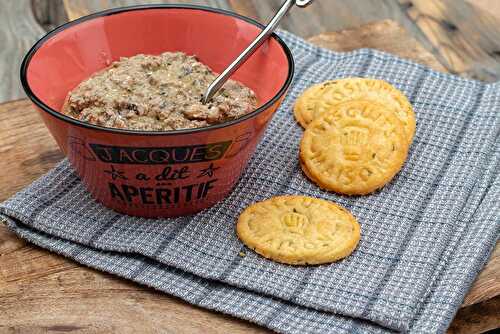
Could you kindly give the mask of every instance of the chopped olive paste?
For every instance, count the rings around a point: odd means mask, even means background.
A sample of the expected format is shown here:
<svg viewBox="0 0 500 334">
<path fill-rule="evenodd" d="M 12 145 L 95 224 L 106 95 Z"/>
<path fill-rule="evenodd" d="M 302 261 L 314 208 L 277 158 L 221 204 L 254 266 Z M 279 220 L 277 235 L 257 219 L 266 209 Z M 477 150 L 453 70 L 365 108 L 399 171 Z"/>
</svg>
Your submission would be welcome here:
<svg viewBox="0 0 500 334">
<path fill-rule="evenodd" d="M 201 103 L 201 98 L 208 86 L 216 78 L 216 74 L 207 66 L 198 61 L 195 57 L 179 52 L 166 52 L 157 56 L 140 54 L 129 58 L 122 58 L 106 69 L 95 74 L 78 85 L 68 96 L 62 112 L 79 120 L 106 127 L 152 131 L 163 131 L 203 127 L 235 119 L 251 112 L 257 108 L 257 98 L 253 91 L 237 81 L 229 80 L 206 106 Z"/>
</svg>

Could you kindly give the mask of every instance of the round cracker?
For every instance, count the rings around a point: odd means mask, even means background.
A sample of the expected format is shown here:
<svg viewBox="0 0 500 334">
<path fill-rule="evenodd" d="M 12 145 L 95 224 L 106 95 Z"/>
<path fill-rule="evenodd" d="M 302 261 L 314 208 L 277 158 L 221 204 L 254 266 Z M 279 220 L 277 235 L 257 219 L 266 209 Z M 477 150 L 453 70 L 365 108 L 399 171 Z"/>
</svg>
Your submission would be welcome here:
<svg viewBox="0 0 500 334">
<path fill-rule="evenodd" d="M 399 90 L 387 82 L 382 80 L 369 78 L 345 78 L 330 82 L 320 93 L 307 98 L 308 109 L 313 108 L 312 114 L 309 110 L 310 117 L 304 119 L 306 126 L 313 120 L 320 116 L 334 105 L 352 100 L 370 100 L 379 103 L 392 109 L 403 124 L 405 130 L 408 143 L 411 143 L 416 130 L 416 118 L 412 107 L 406 96 Z"/>
<path fill-rule="evenodd" d="M 382 105 L 371 101 L 358 100 L 338 104 L 312 122 L 306 130 L 302 139 L 300 149 L 300 157 L 313 181 L 324 189 L 348 195 L 362 195 L 370 193 L 382 187 L 394 177 L 403 165 L 408 153 L 408 144 L 401 122 L 394 114 L 392 110 Z"/>
<path fill-rule="evenodd" d="M 330 263 L 346 257 L 354 251 L 360 239 L 360 227 L 353 215 L 345 209 L 338 205 L 328 201 L 304 196 L 278 196 L 252 205 L 246 208 L 239 217 L 236 229 L 239 237 L 244 244 L 266 258 L 283 263 L 295 265 L 306 265 Z"/>
</svg>

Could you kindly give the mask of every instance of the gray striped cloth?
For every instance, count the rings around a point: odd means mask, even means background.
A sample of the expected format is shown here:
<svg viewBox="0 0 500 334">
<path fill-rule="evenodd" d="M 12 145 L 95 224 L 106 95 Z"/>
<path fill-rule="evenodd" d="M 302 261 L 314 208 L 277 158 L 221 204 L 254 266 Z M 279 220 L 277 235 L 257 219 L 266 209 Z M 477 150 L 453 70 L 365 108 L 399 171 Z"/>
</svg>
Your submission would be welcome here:
<svg viewBox="0 0 500 334">
<path fill-rule="evenodd" d="M 49 173 L 1 205 L 0 210 L 10 228 L 20 236 L 40 246 L 69 257 L 82 264 L 126 278 L 181 298 L 190 303 L 248 320 L 282 333 L 380 333 L 406 331 L 413 333 L 443 333 L 449 325 L 472 282 L 486 261 L 498 238 L 500 225 L 499 212 L 500 184 L 499 168 L 500 84 L 487 84 L 433 71 L 423 66 L 375 50 L 363 49 L 347 53 L 337 53 L 316 47 L 288 33 L 280 32 L 283 38 L 293 51 L 297 65 L 296 77 L 287 98 L 276 114 L 254 156 L 236 188 L 227 199 L 212 208 L 193 216 L 164 220 L 140 219 L 118 214 L 93 201 L 68 163 L 64 161 Z M 292 116 L 292 103 L 306 87 L 325 80 L 351 76 L 363 76 L 384 79 L 403 91 L 415 107 L 418 122 L 416 136 L 404 168 L 389 185 L 373 195 L 362 197 L 344 197 L 322 191 L 302 175 L 297 159 L 298 145 L 303 132 Z M 235 235 L 235 219 L 248 204 L 279 194 L 303 194 L 335 201 L 351 210 L 362 226 L 362 239 L 356 251 L 344 261 L 328 265 L 309 267 L 295 267 L 274 263 L 245 248 Z"/>
</svg>

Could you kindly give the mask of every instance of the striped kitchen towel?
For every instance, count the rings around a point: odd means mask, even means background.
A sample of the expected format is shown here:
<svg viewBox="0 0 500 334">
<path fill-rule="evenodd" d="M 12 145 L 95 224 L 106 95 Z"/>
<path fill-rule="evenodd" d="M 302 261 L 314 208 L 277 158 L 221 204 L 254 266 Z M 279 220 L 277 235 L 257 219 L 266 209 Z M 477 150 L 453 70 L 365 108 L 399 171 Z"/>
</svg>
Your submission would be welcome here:
<svg viewBox="0 0 500 334">
<path fill-rule="evenodd" d="M 248 320 L 282 333 L 382 333 L 400 331 L 415 333 L 443 333 L 449 325 L 471 284 L 487 259 L 499 236 L 500 222 L 499 203 L 500 193 L 499 158 L 500 84 L 488 84 L 441 73 L 392 55 L 369 49 L 338 53 L 316 47 L 289 33 L 279 32 L 292 51 L 296 61 L 296 75 L 288 96 L 274 117 L 254 156 L 237 186 L 227 199 L 213 207 L 193 216 L 158 220 L 136 218 L 118 214 L 93 201 L 66 160 L 49 173 L 1 205 L 0 212 L 13 232 L 40 246 L 69 257 L 82 264 L 126 278 L 176 296 L 194 304 Z M 391 183 L 373 195 L 361 197 L 345 197 L 323 191 L 303 177 L 297 159 L 298 146 L 303 131 L 295 122 L 292 113 L 293 102 L 306 87 L 325 80 L 351 76 L 372 77 L 386 80 L 404 92 L 413 104 L 417 118 L 417 132 L 405 166 Z M 294 267 L 271 262 L 245 248 L 235 235 L 235 222 L 241 210 L 251 203 L 281 194 L 303 194 L 335 201 L 352 211 L 362 226 L 362 239 L 355 253 L 342 261 L 328 265 L 308 267 Z"/>
</svg>

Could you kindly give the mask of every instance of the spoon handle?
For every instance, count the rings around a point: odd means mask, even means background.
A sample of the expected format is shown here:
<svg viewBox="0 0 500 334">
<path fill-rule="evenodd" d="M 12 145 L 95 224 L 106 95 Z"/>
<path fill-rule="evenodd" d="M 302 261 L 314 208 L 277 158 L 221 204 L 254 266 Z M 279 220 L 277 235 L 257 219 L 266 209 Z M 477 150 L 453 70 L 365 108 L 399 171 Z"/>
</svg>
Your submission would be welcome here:
<svg viewBox="0 0 500 334">
<path fill-rule="evenodd" d="M 296 2 L 296 0 L 286 0 L 277 13 L 271 20 L 267 26 L 247 48 L 224 70 L 214 81 L 208 88 L 202 99 L 202 103 L 206 104 L 224 84 L 235 71 L 259 48 L 275 30 L 281 20 L 293 6 Z M 307 5 L 313 0 L 297 0 L 297 5 L 302 7 Z"/>
</svg>

